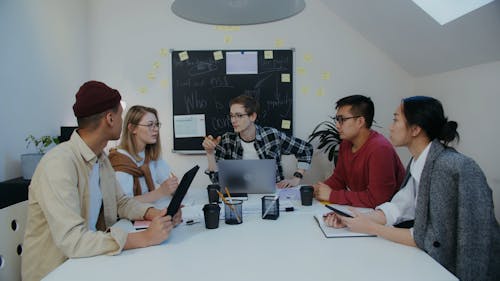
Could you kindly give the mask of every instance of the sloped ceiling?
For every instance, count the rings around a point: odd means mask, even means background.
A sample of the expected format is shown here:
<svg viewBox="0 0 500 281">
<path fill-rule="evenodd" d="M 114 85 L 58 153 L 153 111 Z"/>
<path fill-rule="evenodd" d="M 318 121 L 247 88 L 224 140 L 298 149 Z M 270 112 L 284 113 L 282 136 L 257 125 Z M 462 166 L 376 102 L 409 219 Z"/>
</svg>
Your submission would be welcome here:
<svg viewBox="0 0 500 281">
<path fill-rule="evenodd" d="M 411 75 L 418 77 L 449 71 L 469 66 L 500 60 L 500 1 L 494 1 L 456 20 L 442 26 L 435 21 L 426 13 L 410 0 L 321 0 L 332 12 L 340 17 L 372 43 L 386 53 L 397 63 Z"/>
</svg>

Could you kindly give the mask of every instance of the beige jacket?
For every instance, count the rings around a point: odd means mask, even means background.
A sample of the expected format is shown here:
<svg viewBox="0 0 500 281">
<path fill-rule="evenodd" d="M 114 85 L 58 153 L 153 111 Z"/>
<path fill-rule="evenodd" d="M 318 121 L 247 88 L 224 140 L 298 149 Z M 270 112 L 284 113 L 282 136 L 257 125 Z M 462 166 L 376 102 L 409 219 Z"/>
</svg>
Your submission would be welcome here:
<svg viewBox="0 0 500 281">
<path fill-rule="evenodd" d="M 43 157 L 34 174 L 29 188 L 28 211 L 26 230 L 23 244 L 22 267 L 22 277 L 24 281 L 39 280 L 69 258 L 85 257 L 105 254 L 112 255 L 119 254 L 124 247 L 128 234 L 119 228 L 108 228 L 116 222 L 118 217 L 132 219 L 142 219 L 146 211 L 151 205 L 141 203 L 124 195 L 116 179 L 114 171 L 107 157 L 104 153 L 98 158 L 75 131 L 68 142 L 63 143 L 54 148 Z M 89 176 L 96 161 L 100 162 L 100 184 L 103 200 L 104 221 L 107 231 L 90 231 L 88 227 L 89 186 Z"/>
</svg>

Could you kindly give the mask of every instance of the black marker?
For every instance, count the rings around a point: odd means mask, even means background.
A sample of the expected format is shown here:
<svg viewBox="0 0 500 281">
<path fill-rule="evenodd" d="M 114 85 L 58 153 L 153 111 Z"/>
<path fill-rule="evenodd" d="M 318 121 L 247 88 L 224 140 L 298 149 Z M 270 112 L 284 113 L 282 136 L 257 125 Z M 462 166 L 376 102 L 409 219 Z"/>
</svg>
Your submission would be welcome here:
<svg viewBox="0 0 500 281">
<path fill-rule="evenodd" d="M 190 225 L 194 224 L 199 223 L 199 221 L 189 220 L 187 222 L 186 220 L 186 225 Z"/>
<path fill-rule="evenodd" d="M 290 212 L 294 211 L 294 207 L 287 207 L 283 210 L 282 208 L 280 211 Z"/>
</svg>

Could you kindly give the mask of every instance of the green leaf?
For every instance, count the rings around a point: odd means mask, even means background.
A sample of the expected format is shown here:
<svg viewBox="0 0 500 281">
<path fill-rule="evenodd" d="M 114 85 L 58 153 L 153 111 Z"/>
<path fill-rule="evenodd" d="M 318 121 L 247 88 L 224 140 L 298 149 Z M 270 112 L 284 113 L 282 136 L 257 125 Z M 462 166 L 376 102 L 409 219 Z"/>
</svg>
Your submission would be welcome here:
<svg viewBox="0 0 500 281">
<path fill-rule="evenodd" d="M 56 137 L 46 135 L 39 138 L 37 138 L 30 134 L 29 136 L 24 139 L 27 143 L 26 148 L 28 148 L 32 143 L 38 151 L 39 153 L 43 154 L 48 147 L 52 144 L 58 144 L 60 140 Z"/>
<path fill-rule="evenodd" d="M 331 116 L 329 118 L 333 121 L 327 120 L 321 122 L 315 127 L 313 131 L 309 136 L 308 141 L 311 142 L 316 139 L 318 139 L 318 149 L 324 151 L 328 156 L 328 160 L 332 161 L 337 150 L 338 145 L 341 143 L 340 135 L 335 124 L 335 119 Z"/>
</svg>

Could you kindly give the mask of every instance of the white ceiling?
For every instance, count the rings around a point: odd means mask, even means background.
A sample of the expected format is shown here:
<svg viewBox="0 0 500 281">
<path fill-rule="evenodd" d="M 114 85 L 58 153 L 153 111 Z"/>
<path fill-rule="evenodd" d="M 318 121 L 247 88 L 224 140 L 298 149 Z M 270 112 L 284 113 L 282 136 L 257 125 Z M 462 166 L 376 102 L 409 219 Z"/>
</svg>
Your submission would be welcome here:
<svg viewBox="0 0 500 281">
<path fill-rule="evenodd" d="M 321 0 L 334 13 L 344 20 L 353 28 L 392 58 L 397 63 L 410 74 L 414 76 L 422 76 L 449 71 L 469 66 L 500 60 L 500 1 L 495 1 L 480 8 L 460 18 L 442 26 L 410 0 Z"/>
</svg>

